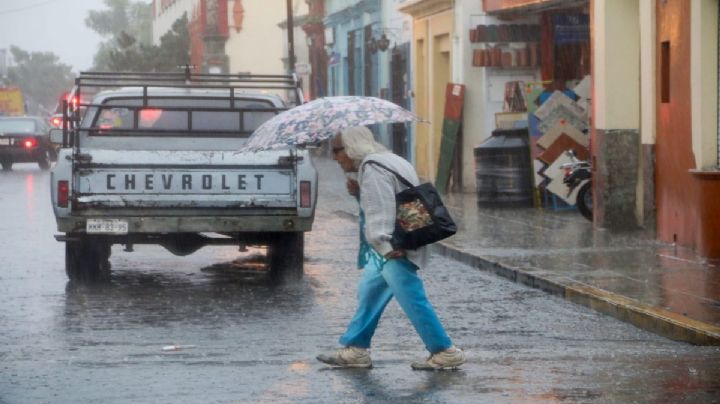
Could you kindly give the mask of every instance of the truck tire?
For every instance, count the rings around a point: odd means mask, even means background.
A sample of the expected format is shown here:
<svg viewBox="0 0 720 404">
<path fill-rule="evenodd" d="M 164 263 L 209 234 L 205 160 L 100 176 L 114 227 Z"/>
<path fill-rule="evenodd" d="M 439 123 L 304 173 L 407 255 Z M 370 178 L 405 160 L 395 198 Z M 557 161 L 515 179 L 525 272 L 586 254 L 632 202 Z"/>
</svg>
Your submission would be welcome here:
<svg viewBox="0 0 720 404">
<path fill-rule="evenodd" d="M 47 153 L 50 162 L 55 162 L 57 161 L 58 153 L 57 149 L 53 146 L 52 146 L 48 148 Z"/>
<path fill-rule="evenodd" d="M 10 171 L 11 170 L 13 165 L 13 161 L 9 159 L 4 159 L 0 161 L 0 165 L 2 166 L 2 170 L 6 171 Z"/>
<path fill-rule="evenodd" d="M 48 153 L 49 152 L 43 152 L 42 156 L 38 159 L 38 165 L 41 170 L 48 170 L 50 167 L 50 159 Z"/>
<path fill-rule="evenodd" d="M 65 262 L 66 274 L 71 281 L 82 282 L 95 282 L 106 281 L 110 279 L 110 266 L 109 259 L 111 252 L 110 243 L 84 237 L 83 238 L 66 242 Z"/>
<path fill-rule="evenodd" d="M 582 186 L 578 192 L 577 196 L 576 205 L 580 213 L 588 220 L 592 222 L 593 221 L 592 202 L 592 183 L 588 181 Z"/>
<path fill-rule="evenodd" d="M 269 253 L 270 278 L 274 281 L 298 281 L 303 277 L 304 271 L 304 232 L 287 232 L 285 233 L 277 233 L 268 247 Z"/>
</svg>

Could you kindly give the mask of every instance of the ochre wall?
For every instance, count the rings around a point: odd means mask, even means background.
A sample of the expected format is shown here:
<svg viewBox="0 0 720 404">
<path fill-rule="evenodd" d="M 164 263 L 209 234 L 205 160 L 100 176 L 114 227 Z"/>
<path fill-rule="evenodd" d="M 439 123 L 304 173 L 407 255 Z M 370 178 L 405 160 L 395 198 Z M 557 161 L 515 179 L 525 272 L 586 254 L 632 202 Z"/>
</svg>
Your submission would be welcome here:
<svg viewBox="0 0 720 404">
<path fill-rule="evenodd" d="M 414 59 L 413 63 L 414 73 L 415 111 L 418 116 L 426 120 L 430 119 L 428 112 L 429 100 L 428 101 L 429 94 L 427 86 L 428 76 L 428 22 L 426 19 L 414 20 L 414 40 L 413 51 Z M 429 162 L 427 156 L 426 150 L 428 150 L 430 128 L 428 124 L 422 123 L 416 124 L 415 141 L 416 170 L 421 177 L 429 178 Z"/>
<path fill-rule="evenodd" d="M 432 88 L 431 121 L 431 149 L 428 155 L 431 162 L 430 179 L 435 180 L 439 159 L 446 98 L 446 86 L 451 81 L 452 71 L 452 19 L 452 12 L 442 14 L 431 20 L 430 30 L 432 37 L 432 79 L 428 85 Z"/>
<path fill-rule="evenodd" d="M 451 81 L 452 67 L 452 53 L 453 9 L 414 20 L 414 61 L 413 65 L 415 72 L 415 108 L 418 115 L 431 123 L 417 123 L 416 128 L 416 168 L 420 176 L 428 180 L 434 180 L 437 167 L 445 101 L 445 90 L 447 83 Z"/>
</svg>

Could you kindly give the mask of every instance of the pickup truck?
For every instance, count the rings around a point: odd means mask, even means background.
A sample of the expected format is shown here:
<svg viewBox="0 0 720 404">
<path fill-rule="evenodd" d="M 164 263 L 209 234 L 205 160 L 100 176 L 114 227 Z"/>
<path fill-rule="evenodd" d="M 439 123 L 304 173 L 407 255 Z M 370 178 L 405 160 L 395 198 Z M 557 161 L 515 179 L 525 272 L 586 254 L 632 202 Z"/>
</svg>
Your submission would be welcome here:
<svg viewBox="0 0 720 404">
<path fill-rule="evenodd" d="M 86 72 L 77 77 L 74 95 L 79 100 L 83 89 L 100 89 L 90 103 L 79 103 L 64 107 L 62 143 L 51 177 L 51 197 L 59 234 L 55 239 L 65 243 L 65 269 L 70 280 L 92 281 L 109 279 L 111 245 L 122 244 L 131 252 L 133 244 L 158 244 L 177 255 L 188 255 L 206 245 L 267 246 L 269 275 L 276 279 L 299 279 L 303 273 L 304 232 L 311 231 L 314 218 L 318 176 L 307 150 L 293 147 L 259 152 L 241 151 L 247 139 L 258 126 L 292 105 L 287 99 L 302 103 L 302 94 L 295 76 L 222 75 L 101 73 Z"/>
</svg>

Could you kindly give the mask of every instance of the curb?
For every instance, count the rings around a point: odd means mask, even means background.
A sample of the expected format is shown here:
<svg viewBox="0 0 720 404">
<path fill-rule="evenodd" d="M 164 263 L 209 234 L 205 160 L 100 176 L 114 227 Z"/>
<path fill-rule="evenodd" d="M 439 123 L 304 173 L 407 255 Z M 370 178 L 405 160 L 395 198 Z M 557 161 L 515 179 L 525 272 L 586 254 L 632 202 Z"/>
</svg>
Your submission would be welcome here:
<svg viewBox="0 0 720 404">
<path fill-rule="evenodd" d="M 441 241 L 432 245 L 431 251 L 471 266 L 494 274 L 524 285 L 532 287 L 611 316 L 640 328 L 673 340 L 686 342 L 696 345 L 707 345 L 720 346 L 720 327 L 718 327 L 658 308 L 650 306 L 629 298 L 565 278 L 558 277 L 557 279 L 510 266 L 484 257 L 470 254 Z"/>
</svg>

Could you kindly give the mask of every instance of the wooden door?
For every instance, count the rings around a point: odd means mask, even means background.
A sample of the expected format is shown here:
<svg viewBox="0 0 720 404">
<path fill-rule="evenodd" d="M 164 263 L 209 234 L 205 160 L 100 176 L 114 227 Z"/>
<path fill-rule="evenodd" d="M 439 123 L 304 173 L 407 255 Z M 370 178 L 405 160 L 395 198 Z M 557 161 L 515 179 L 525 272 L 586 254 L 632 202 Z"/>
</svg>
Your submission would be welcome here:
<svg viewBox="0 0 720 404">
<path fill-rule="evenodd" d="M 656 0 L 657 19 L 656 60 L 656 96 L 657 100 L 656 161 L 655 167 L 656 185 L 657 228 L 658 238 L 666 242 L 676 242 L 681 245 L 694 246 L 696 215 L 694 204 L 694 184 L 688 170 L 696 167 L 692 150 L 690 68 L 690 0 Z"/>
</svg>

